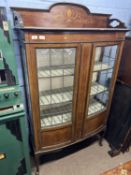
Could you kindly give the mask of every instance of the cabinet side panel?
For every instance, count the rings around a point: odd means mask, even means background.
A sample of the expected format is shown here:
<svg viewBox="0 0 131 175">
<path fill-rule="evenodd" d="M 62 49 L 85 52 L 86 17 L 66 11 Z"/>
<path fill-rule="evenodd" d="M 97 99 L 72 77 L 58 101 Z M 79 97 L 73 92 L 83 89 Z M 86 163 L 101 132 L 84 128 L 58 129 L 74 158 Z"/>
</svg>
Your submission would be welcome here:
<svg viewBox="0 0 131 175">
<path fill-rule="evenodd" d="M 37 86 L 36 81 L 37 83 L 36 73 L 35 75 L 36 65 L 35 58 L 34 58 L 35 56 L 33 50 L 31 53 L 31 46 L 29 45 L 24 46 L 26 47 L 26 51 L 27 67 L 29 83 L 29 86 L 31 97 L 31 105 L 33 117 L 32 118 L 33 122 L 34 134 L 35 145 L 35 149 L 38 150 L 40 149 L 40 140 L 39 136 L 40 130 L 40 122 L 38 117 L 39 111 L 37 105 L 38 107 L 38 95 L 37 89 L 39 89 L 35 86 Z M 37 97 L 37 99 L 36 100 L 32 100 L 35 97 Z"/>
<path fill-rule="evenodd" d="M 119 79 L 124 82 L 128 85 L 131 86 L 131 50 L 130 52 L 131 44 L 131 37 L 127 37 L 125 43 L 122 55 L 122 59 L 121 60 L 119 72 L 118 79 Z"/>
</svg>

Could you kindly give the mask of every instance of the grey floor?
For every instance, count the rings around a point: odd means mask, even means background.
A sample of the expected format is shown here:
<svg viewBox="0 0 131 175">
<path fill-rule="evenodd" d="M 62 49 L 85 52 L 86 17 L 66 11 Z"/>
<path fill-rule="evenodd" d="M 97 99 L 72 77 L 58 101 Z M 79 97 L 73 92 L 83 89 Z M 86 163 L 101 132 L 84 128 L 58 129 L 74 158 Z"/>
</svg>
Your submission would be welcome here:
<svg viewBox="0 0 131 175">
<path fill-rule="evenodd" d="M 98 142 L 95 142 L 91 145 L 78 151 L 74 152 L 71 154 L 66 155 L 61 158 L 47 162 L 46 161 L 42 164 L 40 166 L 40 175 L 99 175 L 103 172 L 104 172 L 121 164 L 130 160 L 131 160 L 131 148 L 130 151 L 112 158 L 108 155 L 109 147 L 106 141 L 103 142 L 103 147 L 98 146 Z"/>
</svg>

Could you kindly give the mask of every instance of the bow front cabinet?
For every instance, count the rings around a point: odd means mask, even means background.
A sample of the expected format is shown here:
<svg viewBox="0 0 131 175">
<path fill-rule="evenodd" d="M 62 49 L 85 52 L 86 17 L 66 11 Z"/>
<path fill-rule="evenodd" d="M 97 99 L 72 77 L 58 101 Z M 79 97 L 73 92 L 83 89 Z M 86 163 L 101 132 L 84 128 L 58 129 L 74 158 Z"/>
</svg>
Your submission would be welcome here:
<svg viewBox="0 0 131 175">
<path fill-rule="evenodd" d="M 33 128 L 35 151 L 36 153 L 53 151 L 81 141 L 87 138 L 99 133 L 105 129 L 108 115 L 110 108 L 115 83 L 119 66 L 120 59 L 124 42 L 126 29 L 123 23 L 116 19 L 110 19 L 110 15 L 104 14 L 93 14 L 85 7 L 79 5 L 64 3 L 59 3 L 52 6 L 47 10 L 18 9 L 13 9 L 15 28 L 19 34 L 19 38 L 21 41 L 23 53 L 25 53 L 25 57 L 22 57 L 24 71 L 27 87 L 27 95 L 29 102 L 30 112 Z"/>
</svg>

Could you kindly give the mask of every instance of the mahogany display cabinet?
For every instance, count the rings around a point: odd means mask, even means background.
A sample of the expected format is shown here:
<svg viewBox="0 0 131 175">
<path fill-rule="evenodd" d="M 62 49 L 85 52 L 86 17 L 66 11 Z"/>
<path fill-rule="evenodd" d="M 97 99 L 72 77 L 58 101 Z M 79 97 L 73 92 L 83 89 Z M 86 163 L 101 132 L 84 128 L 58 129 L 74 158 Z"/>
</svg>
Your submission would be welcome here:
<svg viewBox="0 0 131 175">
<path fill-rule="evenodd" d="M 126 29 L 123 23 L 116 19 L 110 19 L 111 15 L 105 14 L 92 14 L 86 7 L 74 4 L 64 3 L 59 3 L 52 6 L 47 10 L 37 10 L 13 8 L 15 28 L 19 35 L 20 42 L 25 53 L 25 58 L 23 57 L 25 76 L 28 84 L 27 93 L 29 100 L 34 136 L 35 153 L 47 152 L 59 149 L 81 141 L 94 135 L 99 133 L 105 129 L 113 93 L 115 83 L 119 66 L 120 59 L 125 38 Z"/>
</svg>

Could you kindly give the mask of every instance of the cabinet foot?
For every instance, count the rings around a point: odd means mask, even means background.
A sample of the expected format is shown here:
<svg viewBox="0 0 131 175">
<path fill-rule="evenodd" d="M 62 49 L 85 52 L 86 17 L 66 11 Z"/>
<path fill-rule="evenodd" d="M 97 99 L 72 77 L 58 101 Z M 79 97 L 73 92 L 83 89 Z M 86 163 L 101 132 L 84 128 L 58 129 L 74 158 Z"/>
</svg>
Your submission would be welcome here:
<svg viewBox="0 0 131 175">
<path fill-rule="evenodd" d="M 98 141 L 99 145 L 99 146 L 103 146 L 103 142 L 102 144 L 103 140 L 103 135 L 99 135 L 99 143 Z"/>
<path fill-rule="evenodd" d="M 39 172 L 36 172 L 35 175 L 39 175 Z"/>
<path fill-rule="evenodd" d="M 39 155 L 35 155 L 35 161 L 36 169 L 36 173 L 34 174 L 39 175 Z"/>
<path fill-rule="evenodd" d="M 99 146 L 103 146 L 103 141 L 105 134 L 105 128 L 102 132 L 97 135 L 99 142 L 98 140 Z"/>
</svg>

